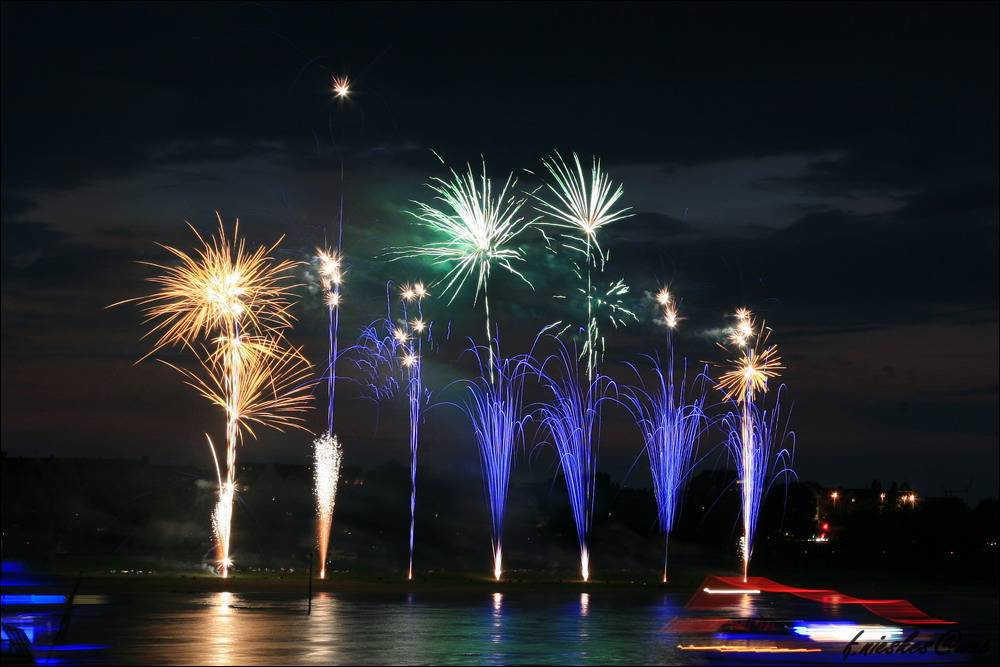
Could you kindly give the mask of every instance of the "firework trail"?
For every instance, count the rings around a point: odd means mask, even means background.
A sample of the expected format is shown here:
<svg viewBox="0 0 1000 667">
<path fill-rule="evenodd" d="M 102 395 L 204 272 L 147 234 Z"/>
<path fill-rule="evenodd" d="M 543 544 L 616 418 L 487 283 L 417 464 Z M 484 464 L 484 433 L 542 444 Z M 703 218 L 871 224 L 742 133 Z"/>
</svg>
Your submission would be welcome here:
<svg viewBox="0 0 1000 667">
<path fill-rule="evenodd" d="M 333 250 L 320 248 L 316 252 L 315 261 L 320 287 L 328 313 L 328 356 L 325 376 L 327 383 L 327 427 L 325 433 L 314 441 L 314 492 L 317 503 L 317 543 L 320 565 L 320 578 L 325 578 L 326 563 L 332 519 L 333 499 L 336 493 L 337 475 L 330 477 L 329 473 L 320 470 L 319 465 L 329 465 L 332 447 L 336 450 L 336 462 L 338 472 L 342 453 L 341 445 L 334 434 L 334 415 L 337 372 L 336 366 L 339 354 L 339 314 L 342 297 L 343 269 L 341 256 Z"/>
<path fill-rule="evenodd" d="M 543 427 L 549 434 L 558 454 L 560 467 L 564 476 L 579 543 L 582 580 L 587 581 L 590 575 L 589 554 L 589 538 L 592 525 L 599 444 L 598 435 L 601 418 L 601 402 L 609 397 L 614 385 L 610 378 L 598 373 L 594 379 L 585 383 L 580 376 L 578 357 L 570 352 L 558 337 L 551 336 L 557 347 L 557 351 L 540 362 L 532 362 L 533 372 L 551 393 L 551 401 L 540 405 L 537 410 Z"/>
<path fill-rule="evenodd" d="M 342 300 L 343 267 L 341 257 L 334 251 L 327 249 L 317 249 L 315 260 L 323 297 L 328 313 L 328 359 L 326 376 L 328 397 L 327 416 L 327 432 L 333 434 L 336 379 L 336 365 L 339 349 L 339 311 Z"/>
<path fill-rule="evenodd" d="M 622 280 L 611 282 L 605 290 L 596 289 L 592 275 L 594 267 L 602 274 L 609 256 L 600 246 L 598 232 L 606 226 L 630 216 L 628 208 L 613 210 L 623 193 L 622 186 L 613 187 L 610 178 L 601 168 L 600 161 L 594 156 L 588 178 L 576 153 L 571 167 L 558 152 L 541 162 L 552 178 L 546 187 L 554 202 L 536 196 L 536 210 L 545 217 L 544 225 L 561 229 L 562 247 L 583 256 L 583 269 L 574 261 L 574 270 L 578 277 L 585 282 L 585 288 L 581 289 L 586 305 L 585 341 L 582 352 L 586 359 L 588 383 L 593 381 L 597 364 L 604 348 L 604 344 L 595 310 L 602 304 L 610 306 L 611 320 L 617 327 L 619 314 L 635 315 L 622 307 L 615 297 L 627 293 L 628 288 Z"/>
<path fill-rule="evenodd" d="M 669 538 L 679 512 L 682 493 L 694 464 L 699 439 L 709 422 L 705 409 L 707 389 L 707 365 L 695 379 L 689 396 L 688 391 L 687 360 L 679 380 L 675 374 L 673 334 L 680 320 L 675 297 L 664 287 L 654 297 L 659 310 L 657 321 L 666 327 L 669 360 L 665 370 L 659 358 L 648 357 L 654 376 L 653 383 L 647 383 L 639 369 L 629 364 L 637 378 L 637 384 L 624 387 L 622 402 L 632 415 L 642 435 L 653 482 L 654 498 L 657 504 L 659 529 L 665 535 L 663 581 L 667 583 L 668 573 Z"/>
<path fill-rule="evenodd" d="M 434 196 L 434 204 L 415 202 L 416 210 L 409 212 L 419 224 L 427 227 L 444 238 L 423 245 L 389 249 L 394 259 L 422 257 L 430 258 L 433 263 L 451 267 L 437 285 L 441 285 L 442 295 L 451 304 L 471 277 L 474 281 L 474 305 L 481 291 L 484 299 L 486 342 L 491 360 L 493 356 L 488 287 L 491 270 L 496 266 L 516 276 L 530 286 L 530 282 L 513 264 L 525 261 L 522 251 L 512 245 L 518 236 L 536 221 L 522 217 L 519 212 L 526 201 L 511 194 L 517 182 L 510 174 L 504 185 L 495 192 L 484 161 L 480 177 L 474 175 L 470 165 L 463 176 L 451 169 L 451 180 L 435 178 L 428 185 Z M 490 363 L 491 382 L 494 364 Z"/>
<path fill-rule="evenodd" d="M 314 441 L 314 492 L 317 503 L 317 546 L 320 562 L 320 579 L 325 578 L 326 562 L 332 523 L 332 514 L 342 456 L 342 448 L 334 432 L 335 396 L 339 350 L 339 325 L 343 274 L 342 259 L 344 216 L 344 163 L 343 140 L 340 144 L 340 191 L 336 250 L 328 248 L 317 248 L 315 260 L 321 289 L 328 312 L 328 356 L 326 373 L 328 402 L 327 407 L 327 428 L 325 433 Z M 338 102 L 346 102 L 351 92 L 350 81 L 347 75 L 333 77 L 331 89 Z M 333 140 L 331 124 L 331 142 Z"/>
<path fill-rule="evenodd" d="M 320 557 L 320 567 L 319 578 L 325 578 L 328 546 L 331 534 L 333 514 L 342 460 L 342 449 L 336 437 L 327 432 L 314 441 L 314 487 L 317 509 L 317 545 Z"/>
<path fill-rule="evenodd" d="M 655 377 L 652 383 L 647 383 L 638 369 L 632 366 L 639 383 L 624 388 L 622 402 L 633 416 L 642 435 L 653 482 L 654 497 L 657 505 L 659 527 L 665 538 L 663 582 L 667 582 L 667 565 L 669 538 L 679 511 L 682 492 L 692 469 L 699 439 L 708 422 L 705 407 L 707 387 L 705 381 L 707 368 L 695 380 L 691 395 L 687 394 L 688 384 L 686 361 L 680 379 L 675 378 L 673 350 L 671 346 L 669 362 L 665 370 L 658 359 L 649 358 Z"/>
<path fill-rule="evenodd" d="M 168 346 L 180 346 L 192 352 L 200 366 L 194 370 L 167 364 L 179 371 L 187 383 L 226 414 L 226 446 L 223 466 L 209 437 L 208 441 L 215 464 L 219 486 L 217 503 L 212 515 L 219 572 L 226 577 L 231 566 L 232 515 L 236 491 L 236 453 L 245 433 L 255 437 L 255 424 L 280 429 L 287 426 L 303 428 L 301 413 L 309 408 L 310 365 L 299 348 L 289 347 L 282 334 L 291 324 L 292 288 L 288 281 L 296 262 L 275 260 L 271 255 L 281 241 L 249 252 L 235 225 L 231 241 L 219 214 L 217 235 L 207 241 L 191 226 L 201 246 L 193 253 L 161 245 L 179 261 L 171 266 L 143 262 L 161 272 L 148 280 L 158 287 L 152 295 L 125 301 L 139 304 L 151 327 L 145 336 L 156 339 L 148 356 Z"/>
<path fill-rule="evenodd" d="M 391 287 L 387 284 L 387 314 L 385 319 L 375 322 L 363 330 L 358 346 L 366 352 L 357 363 L 371 396 L 379 402 L 393 397 L 405 387 L 409 414 L 410 475 L 411 480 L 408 579 L 413 579 L 417 461 L 419 446 L 419 432 L 423 404 L 427 399 L 422 372 L 423 361 L 422 356 L 424 342 L 430 342 L 432 325 L 423 320 L 422 300 L 431 295 L 421 282 L 400 287 L 399 294 L 403 315 L 399 323 L 393 319 L 391 299 L 388 295 Z M 410 308 L 415 308 L 415 316 L 410 317 Z"/>
<path fill-rule="evenodd" d="M 480 347 L 473 345 L 470 349 L 475 356 L 479 369 L 479 378 L 466 382 L 468 394 L 462 406 L 473 428 L 479 452 L 485 490 L 491 518 L 491 539 L 494 577 L 499 582 L 502 572 L 502 548 L 504 516 L 510 477 L 513 466 L 518 439 L 523 437 L 523 426 L 528 417 L 522 414 L 524 379 L 530 368 L 528 357 L 501 358 L 498 351 L 494 359 L 493 382 L 487 380 L 488 374 Z"/>
<path fill-rule="evenodd" d="M 423 338 L 428 329 L 423 319 L 422 300 L 428 294 L 422 283 L 417 282 L 412 286 L 407 285 L 402 287 L 401 292 L 404 326 L 396 329 L 394 334 L 402 350 L 401 364 L 405 372 L 410 425 L 409 442 L 411 456 L 410 465 L 411 488 L 410 507 L 409 552 L 408 579 L 413 579 L 417 458 L 419 443 L 419 431 L 423 396 L 422 357 Z M 408 304 L 415 303 L 417 313 L 415 319 L 408 319 Z"/>
<path fill-rule="evenodd" d="M 717 386 L 724 394 L 724 400 L 732 402 L 736 409 L 723 419 L 727 434 L 727 447 L 735 462 L 741 489 L 741 514 L 743 533 L 740 545 L 744 582 L 747 578 L 758 514 L 762 498 L 775 479 L 793 473 L 791 469 L 791 451 L 782 447 L 775 452 L 775 439 L 783 440 L 784 436 L 776 436 L 776 426 L 780 411 L 780 389 L 770 412 L 756 403 L 758 394 L 762 399 L 768 389 L 768 381 L 777 377 L 783 367 L 775 345 L 767 345 L 770 332 L 763 324 L 758 332 L 752 315 L 748 309 L 739 309 L 736 314 L 736 323 L 729 336 L 730 343 L 738 348 L 739 354 L 728 362 L 730 370 L 721 375 Z"/>
</svg>

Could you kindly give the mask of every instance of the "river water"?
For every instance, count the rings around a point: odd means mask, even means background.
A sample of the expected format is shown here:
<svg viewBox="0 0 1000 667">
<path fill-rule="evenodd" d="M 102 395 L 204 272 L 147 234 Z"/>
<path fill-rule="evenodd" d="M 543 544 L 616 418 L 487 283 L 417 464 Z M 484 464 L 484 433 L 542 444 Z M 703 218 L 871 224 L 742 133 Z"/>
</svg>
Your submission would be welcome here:
<svg viewBox="0 0 1000 667">
<path fill-rule="evenodd" d="M 723 655 L 681 649 L 679 645 L 691 640 L 672 630 L 671 621 L 699 616 L 685 608 L 686 596 L 649 590 L 576 592 L 569 591 L 541 592 L 519 590 L 500 593 L 478 592 L 316 593 L 309 613 L 304 595 L 244 593 L 117 593 L 105 596 L 85 596 L 73 610 L 68 630 L 54 649 L 43 656 L 48 664 L 92 663 L 135 664 L 701 664 L 711 660 L 760 659 L 767 656 Z M 712 615 L 765 621 L 772 619 L 792 623 L 811 618 L 837 622 L 873 622 L 840 615 L 845 612 L 785 596 L 736 596 L 729 607 L 713 610 Z M 805 662 L 841 663 L 838 646 L 826 646 L 824 655 L 801 655 Z M 976 616 L 989 625 L 995 597 L 983 595 Z M 729 636 L 722 643 L 742 643 L 748 638 Z"/>
</svg>

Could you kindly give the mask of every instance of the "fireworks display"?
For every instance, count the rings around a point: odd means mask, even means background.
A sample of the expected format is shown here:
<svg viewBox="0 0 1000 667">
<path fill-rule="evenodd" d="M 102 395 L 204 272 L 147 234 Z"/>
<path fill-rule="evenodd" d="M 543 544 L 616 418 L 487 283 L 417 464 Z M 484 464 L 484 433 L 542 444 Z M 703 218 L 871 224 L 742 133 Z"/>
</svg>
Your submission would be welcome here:
<svg viewBox="0 0 1000 667">
<path fill-rule="evenodd" d="M 999 2 L 627 5 L 496 3 L 90 3 L 70 12 L 60 3 L 3 2 L 2 344 L 2 653 L 22 662 L 280 664 L 826 662 L 933 648 L 949 662 L 977 662 L 1000 646 L 992 617 L 998 532 L 997 405 L 997 15 Z M 956 613 L 923 614 L 904 599 L 907 589 Z"/>
<path fill-rule="evenodd" d="M 558 454 L 560 468 L 563 472 L 579 544 L 582 580 L 589 581 L 590 569 L 589 537 L 592 526 L 599 444 L 597 439 L 601 416 L 601 404 L 611 386 L 611 379 L 599 374 L 592 380 L 585 383 L 581 378 L 577 359 L 558 338 L 553 337 L 558 350 L 539 363 L 534 363 L 534 371 L 541 382 L 550 391 L 550 401 L 542 404 L 539 409 L 542 424 Z"/>
<path fill-rule="evenodd" d="M 434 194 L 435 204 L 415 202 L 416 210 L 410 212 L 418 223 L 429 228 L 442 239 L 421 245 L 394 249 L 389 252 L 398 257 L 427 257 L 434 263 L 451 267 L 439 282 L 443 295 L 451 304 L 470 279 L 474 281 L 474 304 L 482 292 L 484 302 L 486 342 L 492 359 L 492 340 L 488 285 L 492 270 L 498 266 L 531 286 L 526 277 L 513 264 L 524 261 L 523 251 L 514 245 L 515 239 L 535 222 L 531 219 L 525 219 L 520 213 L 525 200 L 512 194 L 516 183 L 513 175 L 508 176 L 503 186 L 496 191 L 488 176 L 484 161 L 481 176 L 474 176 L 470 165 L 463 176 L 452 170 L 450 180 L 435 178 L 428 186 Z"/>
<path fill-rule="evenodd" d="M 587 380 L 592 381 L 598 361 L 604 347 L 596 311 L 601 302 L 609 307 L 611 321 L 617 325 L 621 314 L 635 315 L 625 309 L 616 298 L 629 290 L 622 280 L 613 281 L 603 292 L 595 290 L 592 272 L 595 267 L 602 274 L 608 257 L 599 242 L 598 233 L 604 227 L 629 216 L 628 209 L 613 209 L 623 193 L 622 185 L 613 188 L 610 178 L 602 169 L 598 158 L 593 158 L 588 178 L 578 156 L 574 152 L 572 168 L 559 153 L 541 161 L 552 178 L 546 185 L 547 191 L 555 198 L 553 202 L 537 196 L 537 210 L 545 216 L 543 224 L 561 229 L 561 247 L 583 256 L 583 269 L 574 261 L 575 272 L 586 284 L 581 290 L 586 305 L 585 342 L 581 353 L 586 356 Z"/>
<path fill-rule="evenodd" d="M 330 539 L 336 495 L 339 479 L 342 460 L 342 449 L 336 437 L 327 432 L 313 441 L 314 455 L 314 489 L 317 512 L 317 548 L 319 553 L 320 565 L 319 577 L 325 579 L 328 547 Z"/>
<path fill-rule="evenodd" d="M 218 498 L 212 517 L 216 541 L 217 564 L 220 574 L 227 577 L 231 566 L 232 515 L 236 492 L 236 453 L 245 432 L 254 435 L 255 424 L 275 428 L 302 425 L 302 413 L 309 408 L 310 365 L 299 349 L 287 345 L 282 332 L 291 325 L 292 285 L 288 283 L 295 262 L 275 260 L 271 255 L 279 243 L 249 252 L 235 225 L 231 241 L 219 215 L 217 236 L 207 241 L 192 227 L 201 246 L 193 254 L 168 246 L 161 246 L 180 261 L 170 266 L 148 263 L 162 273 L 148 280 L 159 287 L 152 295 L 130 300 L 140 305 L 151 328 L 146 336 L 157 337 L 150 355 L 166 346 L 179 345 L 193 352 L 200 366 L 193 370 L 170 364 L 203 396 L 226 414 L 226 449 L 222 467 L 209 437 L 219 485 Z"/>
<path fill-rule="evenodd" d="M 493 382 L 487 381 L 488 374 L 478 346 L 471 348 L 476 357 L 480 372 L 479 379 L 467 383 L 468 396 L 463 406 L 473 428 L 479 452 L 484 485 L 490 511 L 493 573 L 498 582 L 502 576 L 503 528 L 509 483 L 518 441 L 523 435 L 523 426 L 526 418 L 522 413 L 524 379 L 530 365 L 526 358 L 501 358 L 498 353 L 494 360 Z"/>
<path fill-rule="evenodd" d="M 746 581 L 761 500 L 774 477 L 790 474 L 790 451 L 784 448 L 775 449 L 776 429 L 780 408 L 780 390 L 770 412 L 756 403 L 756 398 L 766 395 L 769 380 L 776 378 L 783 367 L 775 345 L 767 345 L 770 331 L 764 324 L 758 330 L 749 309 L 741 308 L 736 312 L 736 322 L 729 337 L 729 342 L 739 348 L 739 356 L 729 361 L 730 369 L 719 377 L 718 387 L 724 394 L 724 400 L 734 402 L 737 413 L 731 413 L 724 418 L 727 434 L 727 446 L 737 468 L 741 495 L 741 518 L 743 530 L 740 546 L 744 581 Z"/>
<path fill-rule="evenodd" d="M 588 175 L 575 154 L 570 165 L 557 154 L 543 162 L 553 181 L 547 185 L 552 203 L 536 197 L 545 225 L 560 228 L 561 247 L 583 259 L 571 262 L 586 305 L 585 341 L 568 345 L 561 337 L 569 325 L 550 324 L 541 331 L 557 348 L 541 361 L 529 355 L 500 358 L 491 326 L 488 285 L 495 266 L 531 285 L 515 264 L 526 259 L 515 238 L 540 220 L 522 216 L 524 200 L 513 195 L 513 176 L 495 191 L 484 167 L 481 175 L 452 173 L 452 180 L 434 180 L 435 205 L 419 203 L 413 217 L 445 238 L 422 245 L 390 249 L 392 259 L 423 257 L 449 268 L 437 285 L 449 304 L 472 282 L 474 304 L 482 293 L 488 344 L 472 346 L 481 375 L 467 382 L 463 409 L 474 430 L 490 514 L 493 576 L 502 577 L 504 518 L 515 454 L 527 420 L 535 415 L 557 454 L 577 532 L 582 580 L 590 579 L 590 536 L 593 523 L 602 403 L 613 399 L 629 409 L 641 434 L 652 477 L 659 527 L 665 538 L 663 578 L 666 582 L 669 542 L 702 432 L 710 421 L 705 408 L 707 375 L 703 372 L 689 382 L 686 360 L 679 376 L 674 364 L 673 333 L 681 320 L 675 296 L 665 287 L 654 294 L 659 323 L 666 327 L 670 361 L 665 365 L 651 357 L 651 370 L 631 366 L 639 382 L 622 389 L 598 368 L 605 346 L 598 322 L 606 318 L 614 327 L 636 316 L 624 302 L 630 288 L 620 279 L 608 281 L 603 276 L 608 256 L 598 239 L 600 229 L 627 217 L 627 209 L 615 208 L 623 189 L 613 186 L 595 158 Z M 194 368 L 166 362 L 206 399 L 226 413 L 225 452 L 220 453 L 208 438 L 217 473 L 218 493 L 212 516 L 218 571 L 227 577 L 231 568 L 232 516 L 237 495 L 236 454 L 245 433 L 256 437 L 255 427 L 301 427 L 310 402 L 311 368 L 300 348 L 289 345 L 284 334 L 293 322 L 291 273 L 297 263 L 272 257 L 278 244 L 249 251 L 235 228 L 229 237 L 220 218 L 217 235 L 206 239 L 194 231 L 201 246 L 192 253 L 163 246 L 177 261 L 171 265 L 150 264 L 160 272 L 149 280 L 158 286 L 153 294 L 135 299 L 145 314 L 154 353 L 168 346 L 179 346 L 195 356 Z M 716 385 L 735 409 L 722 420 L 740 479 L 742 535 L 740 549 L 746 578 L 752 550 L 758 510 L 771 482 L 791 473 L 791 451 L 782 445 L 780 390 L 768 410 L 761 403 L 783 367 L 776 346 L 767 344 L 770 330 L 741 308 L 725 338 L 733 355 Z M 414 577 L 417 469 L 424 406 L 430 398 L 423 379 L 423 348 L 431 343 L 432 324 L 424 318 L 424 300 L 432 295 L 424 283 L 417 281 L 396 287 L 388 282 L 386 316 L 363 330 L 354 360 L 359 383 L 378 401 L 404 394 L 407 400 L 410 483 L 407 579 Z M 343 451 L 333 429 L 344 266 L 338 247 L 317 249 L 312 262 L 328 317 L 326 430 L 313 441 L 317 549 L 321 560 L 319 577 L 325 577 Z M 549 397 L 529 411 L 523 409 L 525 376 L 536 376 Z"/>
</svg>

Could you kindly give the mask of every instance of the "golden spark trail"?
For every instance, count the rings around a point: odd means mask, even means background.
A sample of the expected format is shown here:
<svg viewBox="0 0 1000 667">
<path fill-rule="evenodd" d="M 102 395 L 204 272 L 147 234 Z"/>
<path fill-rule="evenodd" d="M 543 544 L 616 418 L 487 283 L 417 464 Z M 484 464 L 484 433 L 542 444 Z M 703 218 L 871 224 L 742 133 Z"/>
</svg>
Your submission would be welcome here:
<svg viewBox="0 0 1000 667">
<path fill-rule="evenodd" d="M 314 441 L 314 476 L 318 526 L 317 541 L 320 563 L 319 579 L 325 578 L 328 547 L 331 533 L 334 508 L 342 460 L 342 450 L 336 436 L 325 433 Z"/>
</svg>

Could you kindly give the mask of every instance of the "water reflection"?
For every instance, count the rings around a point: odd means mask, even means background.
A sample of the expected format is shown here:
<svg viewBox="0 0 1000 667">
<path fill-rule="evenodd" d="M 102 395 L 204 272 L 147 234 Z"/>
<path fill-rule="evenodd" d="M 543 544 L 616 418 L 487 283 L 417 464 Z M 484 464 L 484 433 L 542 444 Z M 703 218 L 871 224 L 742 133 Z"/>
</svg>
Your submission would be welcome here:
<svg viewBox="0 0 1000 667">
<path fill-rule="evenodd" d="M 340 645 L 343 639 L 340 621 L 340 617 L 344 614 L 340 600 L 330 593 L 319 593 L 313 599 L 312 611 L 308 618 L 309 629 L 304 638 L 305 659 L 310 663 L 325 664 L 336 664 L 342 662 L 339 650 Z"/>
<path fill-rule="evenodd" d="M 739 596 L 739 616 L 746 619 L 753 618 L 755 614 L 754 601 L 757 596 L 749 594 L 744 594 Z"/>
<path fill-rule="evenodd" d="M 233 644 L 237 635 L 231 605 L 236 597 L 230 592 L 221 592 L 215 594 L 210 602 L 208 617 L 203 625 L 209 642 L 209 649 L 205 657 L 205 661 L 212 664 L 234 664 Z"/>
<path fill-rule="evenodd" d="M 502 641 L 502 615 L 503 593 L 495 592 L 492 596 L 492 632 L 490 638 L 491 643 L 498 646 Z"/>
<path fill-rule="evenodd" d="M 376 594 L 319 593 L 314 597 L 311 615 L 306 615 L 306 596 L 218 593 L 207 595 L 148 595 L 114 596 L 110 603 L 74 621 L 73 634 L 110 645 L 102 659 L 120 664 L 264 664 L 287 663 L 310 664 L 459 664 L 672 663 L 694 657 L 676 654 L 674 639 L 662 632 L 664 619 L 679 609 L 661 594 L 618 595 L 602 593 L 537 593 L 521 592 Z"/>
</svg>

